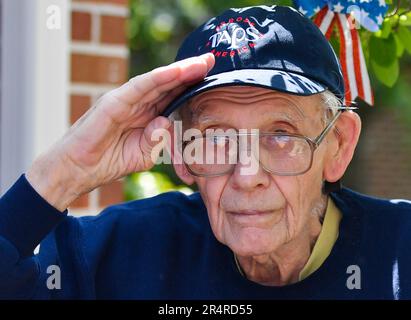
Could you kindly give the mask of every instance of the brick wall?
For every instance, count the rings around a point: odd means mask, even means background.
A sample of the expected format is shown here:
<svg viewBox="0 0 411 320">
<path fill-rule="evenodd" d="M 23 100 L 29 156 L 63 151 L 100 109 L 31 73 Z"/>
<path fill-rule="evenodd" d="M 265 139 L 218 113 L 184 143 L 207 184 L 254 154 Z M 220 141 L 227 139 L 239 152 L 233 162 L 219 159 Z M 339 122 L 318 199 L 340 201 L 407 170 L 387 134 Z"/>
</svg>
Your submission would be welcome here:
<svg viewBox="0 0 411 320">
<path fill-rule="evenodd" d="M 128 50 L 126 38 L 126 20 L 128 16 L 128 0 L 71 0 L 71 50 L 70 97 L 70 120 L 72 124 L 104 93 L 127 80 L 128 72 Z M 122 182 L 117 181 L 100 188 L 80 198 L 72 204 L 71 212 L 82 214 L 98 213 L 105 206 L 123 201 Z"/>
<path fill-rule="evenodd" d="M 380 110 L 373 110 L 371 107 L 366 114 L 361 114 L 364 110 L 358 110 L 363 120 L 363 126 L 359 144 L 352 162 L 344 180 L 346 186 L 350 187 L 360 192 L 383 198 L 398 198 L 411 199 L 411 129 L 407 126 L 398 112 L 392 108 L 376 106 Z"/>
</svg>

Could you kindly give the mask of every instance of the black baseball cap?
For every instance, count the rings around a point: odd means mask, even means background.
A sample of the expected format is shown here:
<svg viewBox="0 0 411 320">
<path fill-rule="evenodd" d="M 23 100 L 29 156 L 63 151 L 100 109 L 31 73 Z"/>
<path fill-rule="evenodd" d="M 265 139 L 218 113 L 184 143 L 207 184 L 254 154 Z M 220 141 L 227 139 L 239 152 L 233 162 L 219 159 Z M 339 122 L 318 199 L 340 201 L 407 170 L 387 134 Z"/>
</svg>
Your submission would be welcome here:
<svg viewBox="0 0 411 320">
<path fill-rule="evenodd" d="M 329 90 L 342 100 L 344 99 L 344 81 L 339 61 L 331 45 L 316 25 L 309 19 L 293 8 L 285 6 L 267 6 L 263 5 L 243 8 L 231 8 L 220 15 L 209 20 L 203 24 L 186 37 L 177 54 L 176 61 L 210 52 L 214 54 L 216 62 L 203 81 L 190 87 L 167 106 L 162 115 L 167 116 L 189 99 L 203 92 L 219 87 L 236 85 L 261 87 L 298 95 L 310 95 Z"/>
</svg>

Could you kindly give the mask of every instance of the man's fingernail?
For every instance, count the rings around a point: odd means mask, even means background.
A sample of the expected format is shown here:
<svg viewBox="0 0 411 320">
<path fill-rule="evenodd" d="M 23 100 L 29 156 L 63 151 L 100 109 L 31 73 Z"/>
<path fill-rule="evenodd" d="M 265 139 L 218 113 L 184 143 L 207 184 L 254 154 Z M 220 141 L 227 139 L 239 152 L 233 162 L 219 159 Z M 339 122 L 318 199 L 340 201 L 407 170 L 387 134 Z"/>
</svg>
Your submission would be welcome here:
<svg viewBox="0 0 411 320">
<path fill-rule="evenodd" d="M 204 59 L 208 57 L 209 56 L 213 56 L 213 54 L 209 52 L 204 54 L 203 54 L 199 57 L 203 59 Z M 208 74 L 213 67 L 213 65 L 209 66 L 208 67 L 207 72 Z"/>
<path fill-rule="evenodd" d="M 161 117 L 157 122 L 156 128 L 160 128 L 167 129 L 170 127 L 171 123 L 171 122 L 168 118 L 164 117 Z"/>
<path fill-rule="evenodd" d="M 209 52 L 201 55 L 200 54 L 200 58 L 207 58 L 209 56 L 213 56 L 213 54 Z"/>
</svg>

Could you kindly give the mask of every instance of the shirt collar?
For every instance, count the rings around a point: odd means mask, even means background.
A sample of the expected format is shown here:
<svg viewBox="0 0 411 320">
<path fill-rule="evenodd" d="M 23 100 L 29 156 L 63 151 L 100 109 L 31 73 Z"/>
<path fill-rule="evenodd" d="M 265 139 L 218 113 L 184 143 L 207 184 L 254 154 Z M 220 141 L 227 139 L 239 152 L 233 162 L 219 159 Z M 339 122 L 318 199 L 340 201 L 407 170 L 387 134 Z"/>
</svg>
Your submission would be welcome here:
<svg viewBox="0 0 411 320">
<path fill-rule="evenodd" d="M 315 244 L 311 254 L 307 262 L 304 267 L 301 271 L 299 275 L 299 281 L 300 281 L 306 278 L 318 269 L 323 263 L 329 255 L 338 237 L 339 233 L 339 226 L 342 214 L 333 201 L 330 196 L 328 199 L 327 207 L 321 231 Z"/>
</svg>

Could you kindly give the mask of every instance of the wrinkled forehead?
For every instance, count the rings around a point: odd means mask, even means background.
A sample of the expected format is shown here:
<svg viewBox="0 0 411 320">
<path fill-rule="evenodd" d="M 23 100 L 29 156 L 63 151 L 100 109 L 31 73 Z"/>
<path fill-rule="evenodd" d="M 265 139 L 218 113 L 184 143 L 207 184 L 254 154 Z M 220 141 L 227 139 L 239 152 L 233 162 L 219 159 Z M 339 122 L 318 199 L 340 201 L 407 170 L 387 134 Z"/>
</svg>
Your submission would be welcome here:
<svg viewBox="0 0 411 320">
<path fill-rule="evenodd" d="M 293 122 L 297 122 L 313 118 L 317 118 L 321 103 L 321 99 L 318 95 L 312 96 L 298 96 L 267 89 L 255 87 L 235 86 L 215 89 L 201 94 L 189 100 L 184 108 L 186 115 L 190 119 L 192 124 L 196 124 L 211 120 L 234 118 L 238 115 L 243 114 L 244 110 L 243 106 L 251 107 L 250 111 L 259 109 L 261 117 L 268 118 L 275 120 L 283 120 Z M 227 105 L 231 106 L 229 115 L 227 112 Z"/>
</svg>

